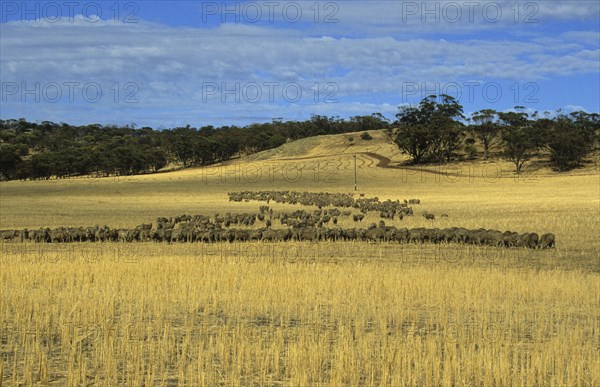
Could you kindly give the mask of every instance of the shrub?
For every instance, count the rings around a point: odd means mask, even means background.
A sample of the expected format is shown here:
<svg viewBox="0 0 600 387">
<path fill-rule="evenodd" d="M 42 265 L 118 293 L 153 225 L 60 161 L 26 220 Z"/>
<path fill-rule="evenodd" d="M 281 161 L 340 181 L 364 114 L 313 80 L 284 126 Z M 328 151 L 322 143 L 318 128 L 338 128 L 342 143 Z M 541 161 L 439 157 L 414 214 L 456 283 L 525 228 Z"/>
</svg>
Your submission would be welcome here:
<svg viewBox="0 0 600 387">
<path fill-rule="evenodd" d="M 373 139 L 371 135 L 367 132 L 363 132 L 360 137 L 361 137 L 362 140 L 371 140 Z"/>
</svg>

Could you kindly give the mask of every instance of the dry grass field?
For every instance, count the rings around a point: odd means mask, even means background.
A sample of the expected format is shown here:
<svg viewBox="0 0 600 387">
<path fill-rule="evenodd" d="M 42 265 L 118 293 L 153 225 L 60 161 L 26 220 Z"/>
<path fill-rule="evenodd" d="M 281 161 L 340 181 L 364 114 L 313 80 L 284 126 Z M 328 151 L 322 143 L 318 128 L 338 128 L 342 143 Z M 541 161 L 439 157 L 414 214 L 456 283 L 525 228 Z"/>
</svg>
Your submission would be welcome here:
<svg viewBox="0 0 600 387">
<path fill-rule="evenodd" d="M 375 131 L 372 142 L 359 139 L 350 147 L 344 135 L 319 137 L 286 144 L 283 148 L 218 166 L 143 176 L 0 183 L 0 229 L 105 225 L 128 228 L 164 215 L 257 212 L 260 202 L 229 202 L 227 191 L 286 190 L 353 193 L 354 158 L 357 154 L 358 193 L 385 199 L 421 198 L 413 216 L 393 223 L 405 227 L 466 227 L 556 234 L 557 248 L 550 250 L 501 249 L 466 246 L 368 244 L 363 242 L 206 244 L 109 243 L 41 244 L 9 242 L 0 245 L 0 386 L 80 386 L 349 385 L 426 386 L 449 385 L 515 385 L 600 386 L 600 176 L 597 165 L 563 175 L 538 166 L 517 177 L 505 162 L 461 163 L 450 166 L 409 169 L 397 167 L 402 157 Z M 421 211 L 449 215 L 432 223 L 420 216 Z M 270 204 L 276 210 L 300 209 L 300 205 Z"/>
</svg>

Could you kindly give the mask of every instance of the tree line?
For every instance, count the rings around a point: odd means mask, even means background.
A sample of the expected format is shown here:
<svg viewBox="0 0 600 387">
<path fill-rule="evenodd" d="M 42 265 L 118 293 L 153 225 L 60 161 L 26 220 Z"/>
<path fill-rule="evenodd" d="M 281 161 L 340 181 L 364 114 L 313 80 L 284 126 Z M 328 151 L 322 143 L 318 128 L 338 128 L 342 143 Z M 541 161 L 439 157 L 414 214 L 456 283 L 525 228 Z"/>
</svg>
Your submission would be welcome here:
<svg viewBox="0 0 600 387">
<path fill-rule="evenodd" d="M 518 106 L 511 112 L 500 112 L 490 109 L 485 109 L 475 112 L 469 117 L 464 116 L 463 108 L 457 100 L 447 95 L 432 95 L 423 99 L 418 105 L 404 106 L 399 109 L 394 127 L 387 130 L 390 137 L 402 152 L 410 156 L 413 163 L 444 163 L 466 158 L 471 159 L 478 158 L 477 142 L 483 150 L 482 158 L 486 160 L 490 158 L 493 151 L 494 156 L 502 157 L 514 163 L 516 172 L 520 173 L 527 162 L 537 156 L 545 156 L 554 169 L 561 172 L 582 166 L 586 159 L 600 144 L 600 115 L 596 113 L 588 113 L 580 111 L 564 114 L 560 111 L 551 119 L 548 111 L 543 118 L 536 112 L 529 114 L 523 106 Z"/>
<path fill-rule="evenodd" d="M 383 129 L 402 152 L 410 156 L 412 163 L 444 163 L 465 159 L 501 157 L 514 162 L 516 173 L 521 172 L 525 164 L 534 157 L 543 156 L 558 171 L 565 171 L 582 166 L 587 158 L 600 145 L 600 114 L 577 111 L 567 115 L 560 112 L 550 119 L 548 111 L 543 118 L 536 113 L 529 114 L 521 105 L 510 112 L 499 112 L 486 108 L 466 117 L 460 102 L 448 95 L 432 95 L 423 99 L 418 105 L 400 106 L 395 122 L 391 122 L 379 113 L 346 119 L 316 115 L 307 120 L 253 124 L 244 127 L 232 126 L 215 127 L 207 126 L 197 128 L 189 126 L 155 130 L 149 127 L 136 128 L 134 124 L 121 126 L 96 124 L 80 126 L 44 121 L 40 123 L 29 122 L 24 119 L 0 120 L 0 180 L 66 178 L 76 176 L 118 176 L 157 172 L 172 162 L 183 167 L 204 166 L 277 147 L 289 141 L 320 135 L 362 132 L 361 139 L 371 138 L 365 131 Z"/>
<path fill-rule="evenodd" d="M 172 163 L 185 167 L 208 165 L 280 146 L 286 142 L 319 135 L 344 133 L 388 128 L 390 124 L 380 113 L 367 116 L 356 116 L 349 119 L 316 115 L 307 120 L 282 122 L 275 120 L 271 123 L 253 124 L 244 127 L 230 126 L 217 127 L 205 126 L 198 128 L 189 126 L 157 130 L 148 127 L 138 128 L 133 125 L 116 126 L 112 125 L 105 126 L 97 124 L 80 126 L 44 121 L 40 123 L 29 122 L 24 119 L 0 120 L 0 180 L 65 178 L 77 176 L 120 176 L 155 172 Z"/>
</svg>

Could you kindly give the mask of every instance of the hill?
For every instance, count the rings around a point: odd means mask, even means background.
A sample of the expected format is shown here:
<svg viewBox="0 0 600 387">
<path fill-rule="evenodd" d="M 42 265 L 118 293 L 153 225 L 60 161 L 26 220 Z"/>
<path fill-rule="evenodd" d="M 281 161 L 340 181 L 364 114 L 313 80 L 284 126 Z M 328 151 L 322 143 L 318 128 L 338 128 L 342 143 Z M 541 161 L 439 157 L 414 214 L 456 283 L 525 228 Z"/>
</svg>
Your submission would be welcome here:
<svg viewBox="0 0 600 387">
<path fill-rule="evenodd" d="M 349 145 L 348 134 L 319 136 L 287 143 L 276 149 L 206 167 L 197 167 L 156 174 L 99 178 L 82 178 L 0 182 L 0 229 L 95 225 L 107 224 L 113 227 L 130 227 L 163 216 L 195 213 L 255 212 L 260 204 L 228 202 L 227 191 L 289 190 L 319 192 L 344 192 L 392 200 L 414 198 L 422 199 L 417 215 L 397 224 L 406 227 L 431 227 L 431 223 L 419 216 L 421 211 L 449 214 L 449 218 L 436 220 L 435 227 L 491 228 L 501 230 L 553 232 L 561 242 L 560 247 L 578 256 L 581 261 L 598 265 L 596 252 L 600 249 L 600 244 L 594 236 L 600 228 L 597 212 L 600 205 L 598 170 L 593 165 L 568 173 L 557 173 L 543 166 L 515 175 L 510 163 L 503 161 L 450 163 L 442 165 L 405 166 L 406 158 L 387 142 L 382 131 L 370 131 L 373 140 L 362 140 L 354 135 L 354 145 Z M 356 158 L 358 191 L 354 191 L 354 154 Z M 277 210 L 294 210 L 293 205 L 273 205 Z"/>
<path fill-rule="evenodd" d="M 500 152 L 492 153 L 493 157 L 486 161 L 480 159 L 459 161 L 437 164 L 433 163 L 416 165 L 412 165 L 408 156 L 400 152 L 397 146 L 391 142 L 385 130 L 372 130 L 366 131 L 373 138 L 369 140 L 362 140 L 359 133 L 337 134 L 316 136 L 289 142 L 276 148 L 263 151 L 234 161 L 236 163 L 245 163 L 259 161 L 286 161 L 317 160 L 328 161 L 340 164 L 357 154 L 359 167 L 366 165 L 382 168 L 402 169 L 407 171 L 416 170 L 425 173 L 468 176 L 473 174 L 475 170 L 480 170 L 480 177 L 486 177 L 490 179 L 505 178 L 514 178 L 518 176 L 515 172 L 514 164 L 505 159 Z M 520 174 L 525 178 L 530 175 L 561 176 L 594 175 L 598 173 L 598 166 L 599 154 L 596 152 L 587 159 L 584 167 L 561 173 L 557 173 L 548 162 L 545 156 L 533 158 Z"/>
</svg>

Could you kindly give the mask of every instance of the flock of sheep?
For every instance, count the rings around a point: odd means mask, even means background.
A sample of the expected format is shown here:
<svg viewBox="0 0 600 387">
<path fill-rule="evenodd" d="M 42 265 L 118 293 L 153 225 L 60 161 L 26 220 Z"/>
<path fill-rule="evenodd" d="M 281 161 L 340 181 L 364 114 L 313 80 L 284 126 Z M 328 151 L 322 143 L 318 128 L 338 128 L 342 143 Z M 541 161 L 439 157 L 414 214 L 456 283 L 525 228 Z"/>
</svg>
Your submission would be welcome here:
<svg viewBox="0 0 600 387">
<path fill-rule="evenodd" d="M 420 199 L 413 199 L 401 201 L 398 200 L 394 201 L 388 200 L 381 202 L 378 197 L 370 198 L 366 198 L 361 193 L 359 198 L 355 199 L 352 195 L 343 193 L 316 193 L 292 191 L 244 191 L 228 193 L 230 201 L 234 201 L 239 202 L 243 201 L 248 202 L 252 200 L 259 201 L 293 204 L 298 204 L 306 206 L 316 206 L 320 209 L 324 207 L 338 207 L 353 208 L 359 211 L 363 214 L 370 212 L 379 212 L 381 218 L 393 219 L 397 215 L 401 220 L 404 215 L 413 216 L 413 210 L 407 204 L 420 204 Z M 353 220 L 358 221 L 364 219 L 359 216 Z"/>
<path fill-rule="evenodd" d="M 359 241 L 413 243 L 458 243 L 502 247 L 555 248 L 555 234 L 521 233 L 483 229 L 471 230 L 459 227 L 443 228 L 402 228 L 386 225 L 384 219 L 364 227 L 344 228 L 337 225 L 341 218 L 350 218 L 357 223 L 361 223 L 368 212 L 379 212 L 380 217 L 390 219 L 414 215 L 410 204 L 420 204 L 418 199 L 399 201 L 381 201 L 377 198 L 355 198 L 347 194 L 314 193 L 290 191 L 273 191 L 255 192 L 247 191 L 229 193 L 229 201 L 259 201 L 295 204 L 318 207 L 311 211 L 302 209 L 292 212 L 276 212 L 267 205 L 260 206 L 258 213 L 217 214 L 213 216 L 203 215 L 184 215 L 169 218 L 161 217 L 153 223 L 139 225 L 132 229 L 112 229 L 107 226 L 42 228 L 34 230 L 0 230 L 0 241 L 15 241 L 43 243 L 96 242 L 234 242 L 260 241 L 271 242 L 296 241 Z M 435 220 L 432 214 L 422 213 L 426 219 Z M 358 209 L 360 213 L 353 213 L 352 209 Z"/>
</svg>

